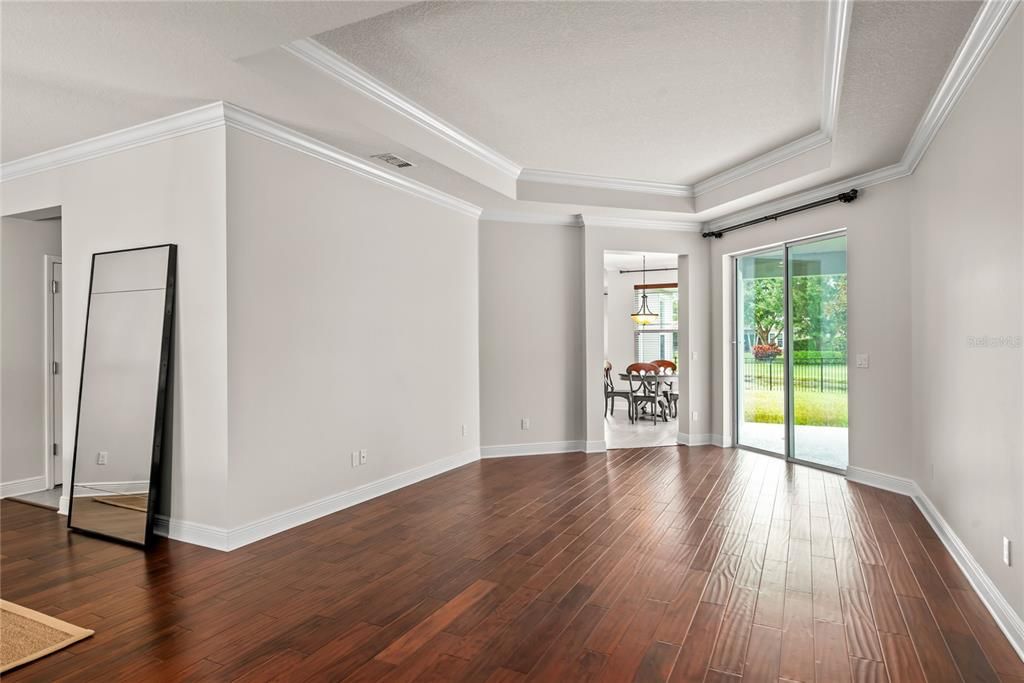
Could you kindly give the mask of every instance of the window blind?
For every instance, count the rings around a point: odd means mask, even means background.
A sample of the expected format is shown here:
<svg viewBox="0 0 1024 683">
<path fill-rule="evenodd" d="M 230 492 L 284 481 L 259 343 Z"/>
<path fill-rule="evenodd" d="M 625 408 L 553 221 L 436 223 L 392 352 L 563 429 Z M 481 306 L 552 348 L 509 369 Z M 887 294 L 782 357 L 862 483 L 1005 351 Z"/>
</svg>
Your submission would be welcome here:
<svg viewBox="0 0 1024 683">
<path fill-rule="evenodd" d="M 640 307 L 642 295 L 646 292 L 648 299 L 648 305 L 653 312 L 658 314 L 658 321 L 646 326 L 634 323 L 635 333 L 635 359 L 638 363 L 664 359 L 671 360 L 678 365 L 678 290 L 675 284 L 660 285 L 634 286 L 634 311 Z"/>
</svg>

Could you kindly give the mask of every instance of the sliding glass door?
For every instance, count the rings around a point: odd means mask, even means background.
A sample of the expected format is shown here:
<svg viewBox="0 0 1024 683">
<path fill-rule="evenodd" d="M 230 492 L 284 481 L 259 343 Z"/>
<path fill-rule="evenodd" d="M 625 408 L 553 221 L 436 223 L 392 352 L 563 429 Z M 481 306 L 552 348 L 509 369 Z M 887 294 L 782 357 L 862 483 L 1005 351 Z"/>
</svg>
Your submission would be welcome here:
<svg viewBox="0 0 1024 683">
<path fill-rule="evenodd" d="M 835 234 L 806 240 L 736 257 L 736 359 L 736 432 L 739 445 L 828 469 L 845 470 L 848 462 L 847 304 L 846 235 Z"/>
<path fill-rule="evenodd" d="M 786 455 L 786 411 L 784 339 L 785 323 L 785 253 L 783 248 L 738 257 L 736 271 L 737 353 L 736 362 L 738 383 L 737 392 L 738 442 L 746 446 L 780 455 Z"/>
</svg>

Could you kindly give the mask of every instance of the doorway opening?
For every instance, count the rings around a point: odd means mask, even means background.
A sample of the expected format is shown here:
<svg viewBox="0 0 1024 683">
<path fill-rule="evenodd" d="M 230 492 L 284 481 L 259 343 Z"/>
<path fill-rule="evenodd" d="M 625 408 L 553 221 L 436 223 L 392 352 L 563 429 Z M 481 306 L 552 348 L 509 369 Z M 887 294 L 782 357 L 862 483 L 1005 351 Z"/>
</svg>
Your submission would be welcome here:
<svg viewBox="0 0 1024 683">
<path fill-rule="evenodd" d="M 604 434 L 606 447 L 610 449 L 676 445 L 678 433 L 678 395 L 680 384 L 679 323 L 681 310 L 678 283 L 678 254 L 645 252 L 605 251 L 604 256 L 604 372 L 605 394 Z M 642 310 L 652 315 L 635 315 Z"/>
<path fill-rule="evenodd" d="M 63 480 L 63 417 L 62 304 L 61 219 L 60 206 L 4 217 L 0 242 L 4 321 L 2 333 L 3 360 L 1 389 L 2 423 L 2 496 L 56 510 L 59 506 Z"/>
<path fill-rule="evenodd" d="M 835 471 L 845 471 L 848 465 L 847 274 L 845 233 L 834 233 L 738 255 L 734 260 L 735 431 L 738 446 Z"/>
</svg>

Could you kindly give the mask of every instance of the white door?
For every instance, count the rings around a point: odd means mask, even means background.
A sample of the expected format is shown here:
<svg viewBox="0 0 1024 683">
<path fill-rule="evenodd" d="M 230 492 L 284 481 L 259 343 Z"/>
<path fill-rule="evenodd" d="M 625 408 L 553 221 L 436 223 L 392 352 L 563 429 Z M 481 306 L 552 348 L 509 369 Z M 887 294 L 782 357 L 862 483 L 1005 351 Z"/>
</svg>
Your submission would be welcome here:
<svg viewBox="0 0 1024 683">
<path fill-rule="evenodd" d="M 62 431 L 62 383 L 63 369 L 60 365 L 62 356 L 62 300 L 61 263 L 55 260 L 51 265 L 51 285 L 50 328 L 51 332 L 50 349 L 50 386 L 49 417 L 51 452 L 51 469 L 54 486 L 62 485 L 62 452 L 63 448 Z"/>
</svg>

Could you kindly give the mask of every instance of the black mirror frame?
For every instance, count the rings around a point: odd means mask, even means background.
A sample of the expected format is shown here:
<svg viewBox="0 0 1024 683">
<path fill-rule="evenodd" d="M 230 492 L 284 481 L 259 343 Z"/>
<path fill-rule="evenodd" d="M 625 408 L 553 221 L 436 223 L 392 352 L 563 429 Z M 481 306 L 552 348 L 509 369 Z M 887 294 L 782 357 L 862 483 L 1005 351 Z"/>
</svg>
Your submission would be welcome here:
<svg viewBox="0 0 1024 683">
<path fill-rule="evenodd" d="M 173 425 L 173 406 L 167 402 L 169 367 L 173 352 L 173 337 L 175 313 L 175 293 L 177 254 L 177 245 L 172 243 L 93 253 L 91 263 L 86 320 L 83 342 L 76 416 L 75 436 L 70 486 L 68 498 L 68 517 L 67 528 L 72 531 L 144 549 L 152 546 L 155 536 L 154 530 L 155 512 L 159 505 L 162 452 L 166 432 Z M 145 535 L 142 543 L 93 530 L 76 527 L 72 525 L 75 485 L 75 476 L 78 453 L 78 439 L 80 428 L 82 393 L 84 378 L 85 360 L 87 351 L 89 322 L 96 257 L 101 255 L 153 249 L 167 248 L 168 252 L 164 310 L 153 438 Z"/>
</svg>

